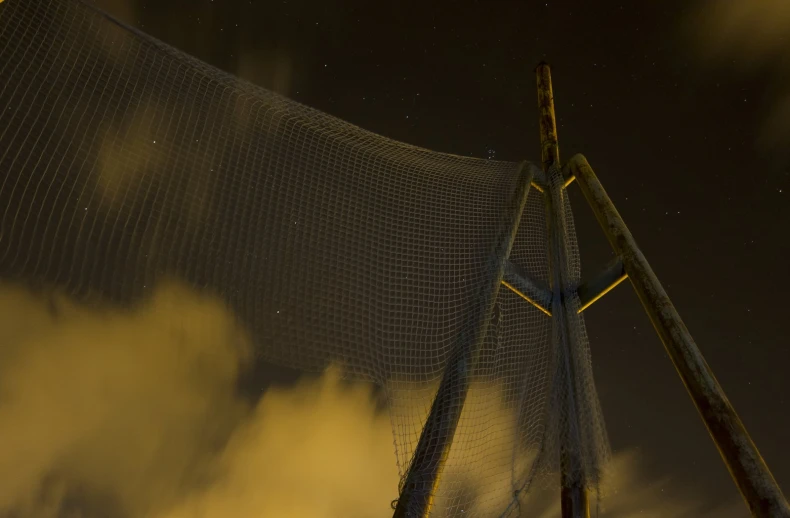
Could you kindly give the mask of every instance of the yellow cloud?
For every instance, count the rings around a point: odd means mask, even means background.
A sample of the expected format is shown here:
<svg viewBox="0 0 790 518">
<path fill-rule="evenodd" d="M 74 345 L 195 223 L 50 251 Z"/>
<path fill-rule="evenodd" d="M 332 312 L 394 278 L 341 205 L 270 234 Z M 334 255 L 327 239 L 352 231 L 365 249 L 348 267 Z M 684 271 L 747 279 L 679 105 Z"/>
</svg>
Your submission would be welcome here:
<svg viewBox="0 0 790 518">
<path fill-rule="evenodd" d="M 292 387 L 270 389 L 253 405 L 237 393 L 238 375 L 249 360 L 250 343 L 234 317 L 220 301 L 175 283 L 165 283 L 144 303 L 128 309 L 78 304 L 56 293 L 32 293 L 19 287 L 0 285 L 0 452 L 0 514 L 24 518 L 215 518 L 278 517 L 343 518 L 391 516 L 390 501 L 397 496 L 398 479 L 389 416 L 379 410 L 370 385 L 342 381 L 334 368 L 319 377 L 307 377 Z M 510 498 L 510 445 L 514 442 L 513 418 L 501 401 L 497 385 L 475 385 L 460 421 L 463 433 L 453 446 L 444 480 L 452 487 L 468 486 L 486 497 L 473 508 L 481 515 L 496 515 Z M 737 502 L 707 513 L 703 501 L 667 501 L 662 490 L 672 484 L 670 479 L 649 477 L 640 471 L 639 458 L 631 453 L 617 453 L 602 510 L 611 517 L 652 516 L 683 518 L 712 516 L 726 518 L 744 515 L 745 506 Z M 537 488 L 521 506 L 535 517 L 559 517 L 556 484 L 548 490 Z M 417 405 L 400 413 L 420 419 L 427 409 Z M 446 501 L 438 499 L 435 516 L 443 516 Z"/>
<path fill-rule="evenodd" d="M 768 91 L 758 92 L 757 99 L 762 99 L 767 110 L 761 129 L 755 139 L 759 146 L 782 154 L 788 152 L 786 143 L 790 137 L 790 41 L 787 36 L 790 32 L 790 2 L 783 0 L 701 0 L 685 19 L 686 34 L 690 36 L 699 58 L 749 73 L 759 69 L 769 72 L 771 84 Z"/>
</svg>

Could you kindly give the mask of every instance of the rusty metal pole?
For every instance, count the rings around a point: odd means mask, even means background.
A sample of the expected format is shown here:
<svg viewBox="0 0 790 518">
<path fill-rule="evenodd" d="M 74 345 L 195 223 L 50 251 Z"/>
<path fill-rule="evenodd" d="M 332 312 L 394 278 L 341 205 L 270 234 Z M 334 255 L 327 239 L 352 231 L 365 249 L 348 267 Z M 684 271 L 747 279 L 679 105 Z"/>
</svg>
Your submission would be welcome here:
<svg viewBox="0 0 790 518">
<path fill-rule="evenodd" d="M 553 191 L 565 189 L 565 185 L 555 185 L 550 180 L 546 194 L 547 216 L 550 226 L 552 287 L 556 308 L 552 310 L 553 325 L 563 329 L 560 333 L 562 340 L 567 341 L 570 335 L 565 328 L 567 324 L 567 310 L 562 292 L 568 273 L 565 269 L 567 253 L 564 236 L 560 235 L 559 224 L 563 209 L 558 203 L 566 193 Z M 541 149 L 541 158 L 544 169 L 547 173 L 552 166 L 560 167 L 559 151 L 550 68 L 547 63 L 540 63 L 536 69 Z M 588 494 L 583 482 L 577 478 L 580 464 L 577 454 L 565 445 L 561 445 L 561 506 L 562 518 L 589 518 Z M 568 390 L 563 402 L 571 419 L 577 415 L 576 396 L 573 390 Z M 572 367 L 568 364 L 566 368 L 569 379 L 573 377 Z M 574 427 L 566 423 L 569 428 L 563 435 L 570 436 Z M 563 342 L 560 346 L 570 349 L 570 344 Z"/>
<path fill-rule="evenodd" d="M 471 379 L 495 304 L 508 260 L 534 175 L 534 166 L 524 163 L 520 172 L 519 184 L 507 212 L 507 220 L 502 223 L 487 266 L 488 278 L 480 284 L 475 305 L 464 319 L 466 323 L 459 334 L 452 356 L 448 361 L 433 403 L 416 448 L 399 498 L 395 507 L 393 518 L 423 518 L 429 515 L 433 502 L 471 383 Z"/>
<path fill-rule="evenodd" d="M 559 151 L 553 95 L 550 67 L 547 63 L 543 62 L 538 65 L 536 70 L 537 80 L 537 87 L 541 152 L 541 159 L 544 171 L 548 171 L 549 167 L 554 164 L 560 165 L 559 155 Z"/>
<path fill-rule="evenodd" d="M 790 518 L 790 507 L 782 492 L 679 315 L 624 222 L 585 158 L 576 154 L 565 167 L 575 178 L 616 254 L 620 257 L 626 272 L 644 308 L 706 426 L 726 465 L 754 517 Z"/>
</svg>

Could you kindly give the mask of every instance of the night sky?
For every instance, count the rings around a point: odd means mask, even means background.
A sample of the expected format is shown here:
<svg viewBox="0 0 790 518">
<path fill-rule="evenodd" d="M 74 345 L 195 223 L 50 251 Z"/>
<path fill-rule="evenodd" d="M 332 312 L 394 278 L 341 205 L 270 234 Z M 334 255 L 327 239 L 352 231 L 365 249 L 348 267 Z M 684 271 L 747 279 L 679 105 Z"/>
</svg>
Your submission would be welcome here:
<svg viewBox="0 0 790 518">
<path fill-rule="evenodd" d="M 790 492 L 790 460 L 783 440 L 790 436 L 790 386 L 786 320 L 790 279 L 787 274 L 790 168 L 781 121 L 770 123 L 788 83 L 786 59 L 767 46 L 706 53 L 700 42 L 715 31 L 716 10 L 699 0 L 650 2 L 525 1 L 433 2 L 186 0 L 137 1 L 97 0 L 98 5 L 150 34 L 220 68 L 387 137 L 443 152 L 513 161 L 539 159 L 534 66 L 543 59 L 552 65 L 561 158 L 580 152 L 586 155 L 650 262 L 781 486 Z M 706 501 L 731 501 L 738 493 L 629 284 L 625 283 L 586 311 L 598 387 L 613 449 L 639 448 L 645 469 L 655 478 L 672 477 L 671 490 L 689 491 Z M 578 190 L 571 187 L 585 278 L 594 275 L 611 257 L 609 246 Z M 777 11 L 763 20 L 772 23 L 790 19 L 784 2 L 739 2 Z M 775 27 L 752 26 L 756 41 Z"/>
</svg>

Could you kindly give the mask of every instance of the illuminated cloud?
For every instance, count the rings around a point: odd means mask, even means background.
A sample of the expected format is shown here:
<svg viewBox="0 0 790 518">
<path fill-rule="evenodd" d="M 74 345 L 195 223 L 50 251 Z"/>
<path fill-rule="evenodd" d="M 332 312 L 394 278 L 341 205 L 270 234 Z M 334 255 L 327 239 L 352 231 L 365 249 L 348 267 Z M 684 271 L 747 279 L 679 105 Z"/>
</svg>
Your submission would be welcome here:
<svg viewBox="0 0 790 518">
<path fill-rule="evenodd" d="M 288 95 L 291 90 L 293 68 L 293 60 L 289 53 L 281 49 L 252 51 L 239 48 L 240 57 L 235 72 L 237 76 L 254 84 L 283 95 Z"/>
<path fill-rule="evenodd" d="M 178 285 L 164 286 L 147 304 L 127 313 L 109 308 L 89 310 L 54 294 L 47 297 L 34 296 L 21 289 L 5 286 L 0 293 L 0 425 L 4 435 L 0 451 L 0 516 L 14 509 L 21 516 L 46 516 L 49 510 L 76 506 L 97 507 L 96 516 L 144 516 L 153 508 L 168 505 L 186 489 L 199 482 L 203 466 L 214 445 L 224 440 L 245 412 L 244 404 L 235 394 L 235 381 L 247 352 L 246 339 L 226 312 L 212 299 L 197 296 Z"/>
<path fill-rule="evenodd" d="M 248 340 L 230 313 L 218 301 L 171 282 L 162 286 L 146 303 L 130 310 L 80 306 L 57 294 L 33 294 L 15 286 L 0 286 L 0 429 L 4 430 L 0 453 L 0 515 L 21 518 L 213 518 L 265 516 L 327 518 L 390 516 L 390 501 L 396 497 L 398 481 L 389 417 L 380 411 L 370 385 L 342 381 L 337 370 L 330 369 L 321 377 L 306 377 L 293 387 L 268 390 L 256 404 L 249 404 L 236 391 L 239 373 L 250 357 Z M 483 515 L 496 512 L 510 497 L 510 474 L 495 451 L 507 457 L 513 438 L 508 411 L 491 401 L 500 400 L 495 386 L 478 386 L 471 392 L 461 425 L 468 434 L 454 445 L 446 478 L 453 484 L 469 486 L 489 496 L 474 509 Z M 745 507 L 737 501 L 714 510 L 690 496 L 687 501 L 667 501 L 663 491 L 672 481 L 641 473 L 638 455 L 617 453 L 601 511 L 611 517 L 647 516 L 684 518 L 744 516 Z M 541 518 L 560 517 L 556 490 L 536 490 L 521 509 Z M 436 516 L 442 516 L 440 500 Z"/>
<path fill-rule="evenodd" d="M 116 18 L 123 22 L 130 24 L 134 23 L 136 11 L 135 6 L 135 0 L 95 0 L 96 5 L 103 10 L 111 14 Z"/>
<path fill-rule="evenodd" d="M 686 31 L 691 37 L 700 58 L 746 73 L 766 70 L 772 79 L 770 91 L 754 93 L 766 102 L 767 111 L 762 129 L 756 139 L 761 146 L 781 152 L 787 152 L 787 142 L 790 137 L 790 35 L 790 3 L 785 0 L 700 0 L 686 20 Z"/>
<path fill-rule="evenodd" d="M 756 66 L 772 60 L 778 60 L 790 65 L 790 47 L 787 36 L 790 31 L 790 4 L 784 0 L 702 0 L 689 18 L 689 29 L 695 36 L 701 50 L 710 56 L 725 59 L 735 59 L 739 66 Z"/>
</svg>

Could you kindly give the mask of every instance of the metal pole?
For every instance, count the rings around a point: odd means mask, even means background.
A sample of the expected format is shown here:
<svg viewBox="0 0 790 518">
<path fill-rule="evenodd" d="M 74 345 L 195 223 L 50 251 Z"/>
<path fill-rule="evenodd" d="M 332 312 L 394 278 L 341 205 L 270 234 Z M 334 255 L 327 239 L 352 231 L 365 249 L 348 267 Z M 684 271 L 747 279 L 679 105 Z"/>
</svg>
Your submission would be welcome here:
<svg viewBox="0 0 790 518">
<path fill-rule="evenodd" d="M 536 67 L 539 117 L 540 138 L 541 146 L 541 159 L 544 171 L 548 171 L 549 167 L 555 163 L 559 166 L 560 162 L 553 93 L 550 69 L 549 64 L 542 62 Z"/>
<path fill-rule="evenodd" d="M 571 336 L 567 329 L 567 310 L 562 291 L 567 282 L 566 260 L 567 252 L 559 224 L 563 215 L 563 207 L 559 204 L 564 196 L 565 184 L 559 185 L 548 179 L 548 188 L 546 193 L 547 213 L 550 224 L 552 286 L 555 306 L 551 311 L 555 326 L 559 327 L 562 344 L 558 344 L 569 352 Z M 541 155 L 544 171 L 548 172 L 553 165 L 559 166 L 559 151 L 550 68 L 547 63 L 540 63 L 536 69 L 541 147 Z M 588 496 L 583 481 L 576 478 L 580 464 L 577 453 L 561 444 L 561 509 L 563 518 L 587 518 L 589 514 Z M 565 392 L 564 403 L 571 420 L 577 414 L 575 393 L 572 387 Z M 573 370 L 567 358 L 565 367 L 567 379 L 573 379 Z M 568 436 L 575 427 L 566 422 L 567 428 L 564 435 Z"/>
<path fill-rule="evenodd" d="M 533 166 L 524 163 L 520 172 L 519 184 L 513 198 L 507 220 L 500 227 L 495 247 L 492 251 L 487 269 L 489 277 L 481 286 L 475 298 L 478 302 L 465 320 L 466 324 L 462 329 L 452 356 L 449 360 L 411 462 L 409 470 L 394 512 L 393 518 L 426 518 L 430 512 L 443 469 L 447 459 L 470 385 L 471 379 L 494 307 L 505 269 L 527 198 L 534 174 Z"/>
<path fill-rule="evenodd" d="M 775 480 L 672 303 L 622 219 L 585 158 L 581 155 L 575 155 L 566 166 L 576 180 L 615 252 L 621 258 L 626 272 L 640 300 L 667 352 L 702 418 L 728 469 L 753 515 L 767 518 L 790 517 L 790 507 Z"/>
<path fill-rule="evenodd" d="M 555 193 L 556 188 L 565 189 L 550 181 L 549 190 L 550 195 L 547 203 L 551 226 L 550 243 L 553 297 L 552 312 L 553 325 L 559 330 L 559 342 L 556 348 L 564 354 L 557 354 L 562 363 L 558 365 L 563 375 L 559 381 L 568 383 L 562 387 L 562 404 L 568 416 L 562 429 L 563 437 L 571 439 L 576 444 L 581 444 L 577 435 L 579 428 L 578 423 L 573 422 L 578 415 L 577 396 L 574 383 L 575 374 L 570 355 L 574 348 L 572 343 L 573 337 L 568 327 L 568 309 L 565 303 L 564 287 L 568 285 L 567 254 L 564 237 L 558 225 L 563 211 L 563 206 L 559 203 L 565 193 Z M 589 518 L 588 495 L 583 481 L 579 477 L 581 462 L 576 451 L 566 443 L 560 443 L 561 492 L 561 518 Z"/>
</svg>

